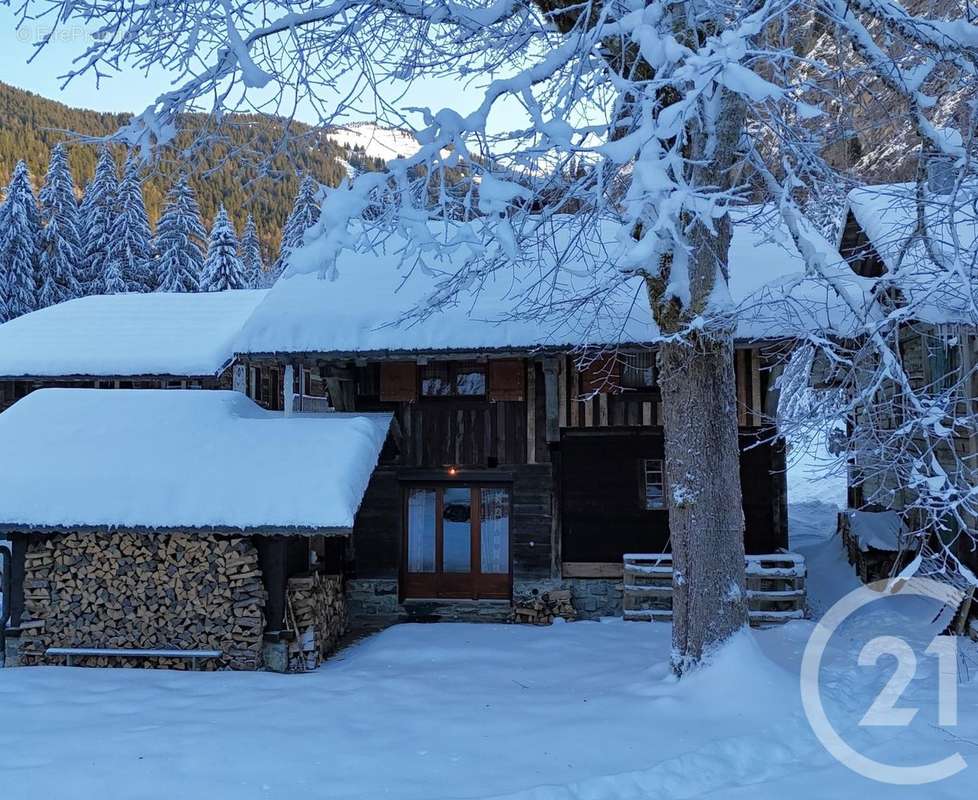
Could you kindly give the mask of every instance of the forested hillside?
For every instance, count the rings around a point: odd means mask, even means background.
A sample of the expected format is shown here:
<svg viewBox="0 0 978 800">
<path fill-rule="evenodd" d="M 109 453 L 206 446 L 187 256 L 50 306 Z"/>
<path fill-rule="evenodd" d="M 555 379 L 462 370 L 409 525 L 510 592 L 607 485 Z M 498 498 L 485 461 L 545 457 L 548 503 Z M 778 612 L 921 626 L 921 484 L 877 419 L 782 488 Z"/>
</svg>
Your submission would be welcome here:
<svg viewBox="0 0 978 800">
<path fill-rule="evenodd" d="M 248 147 L 268 154 L 281 143 L 281 128 L 273 119 L 238 117 L 221 131 L 224 141 L 215 143 L 199 156 L 193 165 L 190 182 L 195 191 L 206 224 L 210 225 L 222 202 L 240 232 L 249 213 L 254 215 L 267 261 L 276 256 L 282 228 L 291 208 L 300 183 L 297 171 L 310 171 L 319 181 L 335 186 L 347 173 L 348 163 L 359 169 L 376 169 L 381 162 L 366 155 L 361 148 L 347 150 L 322 136 L 315 147 L 308 147 L 308 140 L 275 158 L 269 176 L 259 177 L 248 159 L 227 156 L 237 148 Z M 69 138 L 68 131 L 93 136 L 111 134 L 127 121 L 127 116 L 76 109 L 0 82 L 0 183 L 7 184 L 17 160 L 26 159 L 35 189 L 39 187 L 46 171 L 52 146 Z M 178 137 L 177 147 L 167 151 L 144 180 L 143 191 L 148 214 L 153 227 L 160 216 L 166 193 L 178 173 L 188 167 L 178 159 L 179 149 L 185 146 L 203 119 L 190 116 L 185 121 L 187 132 Z M 95 146 L 74 144 L 70 148 L 69 162 L 79 193 L 93 177 L 98 152 Z M 115 154 L 120 166 L 126 155 L 120 146 Z M 298 126 L 303 133 L 309 129 Z"/>
</svg>

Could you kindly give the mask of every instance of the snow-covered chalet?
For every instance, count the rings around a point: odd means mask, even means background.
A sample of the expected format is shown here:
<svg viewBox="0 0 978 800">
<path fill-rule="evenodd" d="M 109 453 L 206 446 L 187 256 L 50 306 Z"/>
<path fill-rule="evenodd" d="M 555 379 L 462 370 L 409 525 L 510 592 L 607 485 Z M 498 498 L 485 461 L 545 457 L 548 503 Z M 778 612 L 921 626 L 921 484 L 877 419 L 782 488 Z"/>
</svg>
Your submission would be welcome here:
<svg viewBox="0 0 978 800">
<path fill-rule="evenodd" d="M 381 625 L 400 620 L 509 619 L 515 607 L 551 592 L 564 593 L 578 618 L 622 614 L 623 563 L 627 555 L 666 552 L 669 540 L 660 402 L 655 363 L 656 330 L 641 279 L 624 280 L 591 304 L 568 306 L 549 324 L 509 314 L 519 288 L 509 279 L 395 325 L 432 293 L 432 279 L 423 269 L 401 269 L 394 242 L 367 255 L 344 251 L 332 281 L 304 272 L 283 277 L 269 291 L 207 311 L 192 336 L 153 303 L 206 301 L 151 295 L 95 298 L 32 314 L 0 328 L 0 376 L 34 390 L 0 415 L 0 446 L 26 455 L 0 466 L 0 531 L 14 542 L 11 628 L 19 632 L 19 656 L 27 663 L 59 661 L 58 648 L 200 648 L 222 653 L 211 662 L 244 668 L 308 664 L 327 654 L 346 625 Z M 735 355 L 747 553 L 769 555 L 789 548 L 784 445 L 773 426 L 778 353 L 810 316 L 835 313 L 825 290 L 805 280 L 803 262 L 784 230 L 756 219 L 736 224 L 731 254 L 731 295 L 741 308 Z M 224 390 L 99 391 L 43 387 L 105 380 L 172 381 L 228 372 Z M 141 315 L 169 330 L 131 350 L 104 333 L 98 320 Z M 186 354 L 198 346 L 211 351 L 205 368 L 189 358 L 167 361 L 167 340 Z M 115 663 L 110 655 L 93 656 L 88 663 Z M 74 347 L 80 329 L 91 344 Z"/>
</svg>

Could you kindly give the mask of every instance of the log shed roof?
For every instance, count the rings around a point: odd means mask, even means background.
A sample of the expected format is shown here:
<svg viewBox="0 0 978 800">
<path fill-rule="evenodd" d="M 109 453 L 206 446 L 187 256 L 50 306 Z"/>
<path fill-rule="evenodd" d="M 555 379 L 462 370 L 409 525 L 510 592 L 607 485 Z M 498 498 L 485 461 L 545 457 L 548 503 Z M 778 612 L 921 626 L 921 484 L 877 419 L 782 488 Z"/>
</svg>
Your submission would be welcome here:
<svg viewBox="0 0 978 800">
<path fill-rule="evenodd" d="M 232 341 L 249 315 L 266 295 L 268 290 L 240 290 L 186 294 L 172 293 L 135 293 L 84 297 L 39 310 L 0 325 L 0 377 L 9 379 L 62 377 L 85 378 L 162 376 L 202 378 L 221 374 L 233 358 Z"/>
<path fill-rule="evenodd" d="M 206 533 L 310 534 L 348 534 L 390 428 L 391 414 L 340 413 L 286 416 L 262 409 L 240 392 L 179 390 L 100 391 L 93 389 L 41 389 L 20 400 L 0 416 L 0 449 L 11 456 L 0 461 L 0 530 L 48 532 L 110 528 L 149 532 L 178 529 Z"/>
</svg>

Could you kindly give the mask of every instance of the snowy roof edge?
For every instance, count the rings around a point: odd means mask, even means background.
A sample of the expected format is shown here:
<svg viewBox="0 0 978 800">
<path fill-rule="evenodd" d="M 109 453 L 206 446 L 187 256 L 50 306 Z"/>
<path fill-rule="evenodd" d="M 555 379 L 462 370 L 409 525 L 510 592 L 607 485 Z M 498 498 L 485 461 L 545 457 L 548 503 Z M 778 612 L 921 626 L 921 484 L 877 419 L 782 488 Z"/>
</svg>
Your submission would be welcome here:
<svg viewBox="0 0 978 800">
<path fill-rule="evenodd" d="M 267 524 L 250 526 L 195 526 L 187 524 L 168 526 L 132 526 L 88 524 L 84 525 L 40 525 L 29 523 L 0 522 L 0 534 L 21 533 L 53 535 L 70 533 L 95 534 L 108 532 L 116 534 L 165 535 L 181 531 L 192 532 L 196 534 L 237 535 L 244 533 L 251 535 L 317 536 L 339 536 L 352 535 L 354 528 L 346 526 L 276 526 Z"/>
<path fill-rule="evenodd" d="M 398 359 L 417 355 L 489 353 L 502 356 L 532 353 L 549 354 L 565 354 L 570 352 L 600 349 L 604 351 L 626 348 L 648 348 L 660 345 L 668 337 L 663 337 L 642 341 L 594 342 L 585 345 L 561 344 L 453 347 L 433 348 L 429 347 L 409 348 L 396 350 L 388 349 L 351 350 L 347 349 L 287 350 L 262 351 L 256 350 L 235 350 L 235 359 L 242 356 L 253 358 L 277 358 L 283 356 L 300 357 L 326 356 L 340 358 L 383 358 Z M 776 342 L 794 338 L 783 334 L 776 334 L 769 336 L 734 336 L 735 343 Z"/>
</svg>

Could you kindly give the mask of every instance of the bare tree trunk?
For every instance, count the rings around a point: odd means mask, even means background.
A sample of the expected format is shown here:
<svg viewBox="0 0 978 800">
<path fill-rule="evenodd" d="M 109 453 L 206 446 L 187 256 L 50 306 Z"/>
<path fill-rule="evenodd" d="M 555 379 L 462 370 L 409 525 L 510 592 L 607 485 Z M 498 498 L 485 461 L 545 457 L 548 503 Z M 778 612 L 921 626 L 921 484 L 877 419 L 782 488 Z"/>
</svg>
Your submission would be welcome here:
<svg viewBox="0 0 978 800">
<path fill-rule="evenodd" d="M 659 359 L 664 420 L 667 493 L 674 568 L 673 579 L 673 668 L 680 674 L 695 666 L 709 650 L 742 627 L 747 621 L 743 533 L 744 527 L 741 493 L 732 335 L 666 343 L 660 350 Z"/>
</svg>

